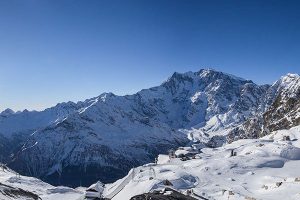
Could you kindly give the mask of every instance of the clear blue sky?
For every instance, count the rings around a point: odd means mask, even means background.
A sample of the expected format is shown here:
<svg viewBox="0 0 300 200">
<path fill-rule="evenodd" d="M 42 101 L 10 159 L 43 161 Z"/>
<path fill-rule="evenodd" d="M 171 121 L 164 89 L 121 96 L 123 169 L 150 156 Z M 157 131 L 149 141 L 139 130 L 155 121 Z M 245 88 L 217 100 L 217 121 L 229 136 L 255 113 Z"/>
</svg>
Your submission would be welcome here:
<svg viewBox="0 0 300 200">
<path fill-rule="evenodd" d="M 289 72 L 300 73 L 300 1 L 250 0 L 221 0 L 215 1 L 167 0 L 87 0 L 0 0 L 0 111 L 8 107 L 18 110 L 26 108 L 39 110 L 63 101 L 77 101 L 96 96 L 103 92 L 113 92 L 120 95 L 133 93 L 143 88 L 154 86 L 159 84 L 174 72 L 197 71 L 201 68 L 211 67 L 222 71 L 253 80 L 260 84 L 273 82 L 281 76 Z"/>
</svg>

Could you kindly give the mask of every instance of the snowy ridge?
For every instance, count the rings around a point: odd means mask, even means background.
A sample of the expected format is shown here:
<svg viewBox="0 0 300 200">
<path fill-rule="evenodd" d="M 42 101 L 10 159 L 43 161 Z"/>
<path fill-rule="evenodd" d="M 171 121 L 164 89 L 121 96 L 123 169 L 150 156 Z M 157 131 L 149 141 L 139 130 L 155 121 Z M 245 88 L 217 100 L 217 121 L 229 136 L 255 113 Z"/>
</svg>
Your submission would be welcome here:
<svg viewBox="0 0 300 200">
<path fill-rule="evenodd" d="M 31 130 L 37 130 L 49 125 L 56 123 L 62 120 L 82 108 L 90 106 L 92 102 L 88 101 L 86 102 L 79 102 L 76 104 L 72 102 L 60 103 L 53 107 L 46 109 L 42 111 L 31 111 L 25 110 L 21 112 L 15 112 L 10 109 L 7 109 L 0 114 L 0 134 L 1 134 L 9 138 L 15 134 L 21 134 L 27 132 L 34 132 Z"/>
</svg>

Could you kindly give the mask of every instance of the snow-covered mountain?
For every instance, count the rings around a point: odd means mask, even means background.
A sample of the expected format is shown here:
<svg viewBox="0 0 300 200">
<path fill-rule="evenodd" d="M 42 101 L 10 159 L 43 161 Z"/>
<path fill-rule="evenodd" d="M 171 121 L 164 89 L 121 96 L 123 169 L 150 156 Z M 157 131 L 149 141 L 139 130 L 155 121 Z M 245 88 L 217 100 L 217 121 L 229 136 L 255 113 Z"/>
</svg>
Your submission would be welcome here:
<svg viewBox="0 0 300 200">
<path fill-rule="evenodd" d="M 184 145 L 188 142 L 187 138 L 194 141 L 204 141 L 212 146 L 218 146 L 226 142 L 224 133 L 228 134 L 238 126 L 242 126 L 245 121 L 257 117 L 268 110 L 280 93 L 277 85 L 284 84 L 264 85 L 260 86 L 251 81 L 242 79 L 228 74 L 208 69 L 204 69 L 197 72 L 175 73 L 166 81 L 159 86 L 143 90 L 133 95 L 117 96 L 111 93 L 105 93 L 97 97 L 76 104 L 71 102 L 61 104 L 40 112 L 28 112 L 15 113 L 5 111 L 0 118 L 0 132 L 7 141 L 20 145 L 26 138 L 26 142 L 19 151 L 6 149 L 5 156 L 13 152 L 14 156 L 10 166 L 22 173 L 43 178 L 55 184 L 59 183 L 76 185 L 83 184 L 88 184 L 99 179 L 105 182 L 116 180 L 126 174 L 130 168 L 152 161 L 160 153 L 165 152 L 169 149 Z M 24 139 L 15 141 L 13 135 L 21 135 Z M 220 136 L 216 133 L 223 132 Z M 1 147 L 5 147 L 6 141 Z M 288 92 L 290 87 L 286 87 Z"/>
</svg>

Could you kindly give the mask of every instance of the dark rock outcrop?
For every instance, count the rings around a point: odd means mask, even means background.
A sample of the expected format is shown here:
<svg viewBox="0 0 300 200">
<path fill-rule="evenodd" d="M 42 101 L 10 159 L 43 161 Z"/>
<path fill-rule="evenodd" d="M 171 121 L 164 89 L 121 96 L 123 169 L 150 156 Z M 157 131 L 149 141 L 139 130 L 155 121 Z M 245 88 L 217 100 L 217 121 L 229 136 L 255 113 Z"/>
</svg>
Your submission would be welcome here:
<svg viewBox="0 0 300 200">
<path fill-rule="evenodd" d="M 131 200 L 196 200 L 196 198 L 189 196 L 185 195 L 174 190 L 169 188 L 167 188 L 163 191 L 156 191 L 149 193 L 147 193 L 135 196 L 130 199 Z"/>
</svg>

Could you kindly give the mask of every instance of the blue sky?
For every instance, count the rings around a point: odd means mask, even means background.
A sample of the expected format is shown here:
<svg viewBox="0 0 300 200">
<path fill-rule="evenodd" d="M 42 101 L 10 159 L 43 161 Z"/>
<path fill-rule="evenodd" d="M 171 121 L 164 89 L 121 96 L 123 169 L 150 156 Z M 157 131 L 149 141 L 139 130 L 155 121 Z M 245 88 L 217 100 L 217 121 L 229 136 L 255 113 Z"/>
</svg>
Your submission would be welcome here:
<svg viewBox="0 0 300 200">
<path fill-rule="evenodd" d="M 259 84 L 270 83 L 289 72 L 300 73 L 300 1 L 250 0 L 237 1 L 229 0 L 207 1 L 179 0 L 88 0 L 25 0 L 0 0 L 0 110 L 10 107 L 16 110 L 21 110 L 27 108 L 40 110 L 63 101 L 77 101 L 96 96 L 104 92 L 113 92 L 120 95 L 125 94 L 131 94 L 141 89 L 151 87 L 159 84 L 174 72 L 197 71 L 201 68 L 212 68 L 252 80 Z"/>
</svg>

